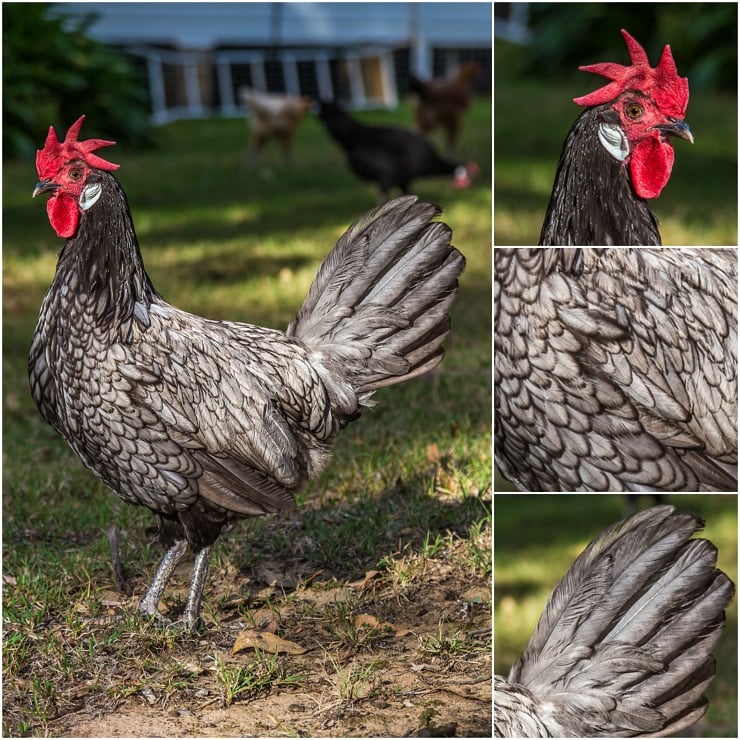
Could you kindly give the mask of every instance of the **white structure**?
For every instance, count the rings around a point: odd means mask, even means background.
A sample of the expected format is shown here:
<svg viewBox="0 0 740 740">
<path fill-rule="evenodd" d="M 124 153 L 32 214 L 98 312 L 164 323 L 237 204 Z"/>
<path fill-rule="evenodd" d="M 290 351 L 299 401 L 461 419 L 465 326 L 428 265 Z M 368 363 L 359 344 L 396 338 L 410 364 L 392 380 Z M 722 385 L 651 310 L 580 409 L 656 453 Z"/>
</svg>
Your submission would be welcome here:
<svg viewBox="0 0 740 740">
<path fill-rule="evenodd" d="M 260 90 L 312 95 L 328 99 L 342 97 L 354 107 L 397 105 L 398 53 L 408 54 L 406 66 L 424 77 L 448 73 L 467 55 L 475 52 L 490 61 L 492 30 L 492 4 L 488 2 L 321 2 L 287 3 L 238 2 L 226 3 L 93 3 L 56 3 L 57 13 L 96 16 L 88 32 L 100 41 L 122 47 L 145 63 L 155 122 L 213 114 L 233 115 L 238 113 L 238 89 L 245 84 Z"/>
</svg>

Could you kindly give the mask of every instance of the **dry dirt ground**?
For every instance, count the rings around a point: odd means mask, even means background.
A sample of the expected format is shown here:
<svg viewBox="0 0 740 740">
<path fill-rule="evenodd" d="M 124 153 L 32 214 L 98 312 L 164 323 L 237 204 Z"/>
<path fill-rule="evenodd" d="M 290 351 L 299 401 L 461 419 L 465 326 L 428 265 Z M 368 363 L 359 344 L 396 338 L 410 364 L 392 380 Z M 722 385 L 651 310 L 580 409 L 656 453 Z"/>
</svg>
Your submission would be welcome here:
<svg viewBox="0 0 740 740">
<path fill-rule="evenodd" d="M 490 526 L 472 538 L 450 534 L 434 548 L 418 546 L 395 553 L 379 571 L 369 571 L 353 583 L 325 570 L 309 574 L 300 558 L 263 561 L 252 571 L 234 567 L 233 558 L 215 554 L 208 586 L 203 631 L 195 635 L 146 623 L 135 614 L 135 606 L 146 584 L 133 579 L 128 597 L 112 590 L 99 596 L 94 615 L 81 614 L 81 624 L 48 623 L 37 638 L 56 640 L 80 664 L 61 688 L 54 678 L 55 696 L 44 723 L 31 725 L 25 735 L 96 737 L 246 737 L 250 736 L 377 737 L 430 736 L 491 737 L 491 573 L 470 555 L 490 552 Z M 6 726 L 20 726 L 12 717 L 28 700 L 30 683 L 50 670 L 48 666 L 32 668 L 5 684 L 4 708 Z M 175 619 L 184 602 L 191 563 L 181 563 L 160 608 Z M 88 648 L 95 657 L 85 662 L 78 655 Z"/>
</svg>

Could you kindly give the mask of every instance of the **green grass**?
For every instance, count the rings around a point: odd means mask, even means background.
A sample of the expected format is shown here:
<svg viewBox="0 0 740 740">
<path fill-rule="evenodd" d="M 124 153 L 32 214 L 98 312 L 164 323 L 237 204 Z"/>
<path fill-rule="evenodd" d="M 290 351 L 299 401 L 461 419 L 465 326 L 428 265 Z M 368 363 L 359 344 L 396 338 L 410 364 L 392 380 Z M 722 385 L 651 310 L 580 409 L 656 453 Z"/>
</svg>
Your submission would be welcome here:
<svg viewBox="0 0 740 740">
<path fill-rule="evenodd" d="M 453 327 L 443 365 L 430 376 L 377 394 L 378 403 L 338 437 L 333 463 L 299 498 L 299 514 L 251 520 L 240 524 L 216 543 L 203 611 L 209 630 L 201 644 L 182 634 L 158 631 L 132 612 L 162 552 L 144 531 L 153 521 L 148 511 L 125 505 L 93 477 L 36 411 L 28 389 L 26 359 L 40 304 L 52 278 L 59 242 L 48 224 L 44 203 L 30 198 L 36 179 L 33 163 L 9 163 L 4 166 L 3 436 L 4 714 L 4 735 L 62 733 L 66 716 L 94 696 L 101 716 L 145 687 L 158 696 L 188 697 L 204 686 L 236 703 L 251 693 L 249 672 L 226 668 L 215 682 L 213 641 L 222 651 L 233 618 L 250 621 L 258 610 L 268 607 L 311 635 L 316 627 L 328 646 L 336 644 L 327 627 L 337 617 L 325 604 L 303 611 L 305 592 L 336 588 L 376 567 L 381 570 L 374 613 L 401 619 L 394 611 L 417 594 L 435 566 L 475 583 L 490 581 L 491 235 L 491 104 L 480 100 L 471 111 L 459 147 L 462 156 L 479 162 L 482 176 L 470 190 L 456 191 L 447 180 L 419 180 L 416 193 L 438 203 L 468 264 L 452 314 Z M 149 151 L 107 148 L 106 157 L 122 165 L 118 175 L 127 193 L 147 269 L 159 291 L 174 305 L 204 315 L 284 328 L 296 312 L 320 262 L 347 226 L 376 203 L 376 189 L 355 179 L 319 122 L 309 117 L 298 131 L 291 163 L 284 163 L 278 150 L 269 146 L 257 166 L 249 162 L 247 128 L 243 120 L 186 121 L 157 130 L 157 147 Z M 280 665 L 269 664 L 258 694 L 278 690 L 286 676 L 306 675 L 307 692 L 316 680 L 297 659 L 280 657 Z M 105 530 L 117 525 L 128 594 L 117 594 Z M 409 108 L 363 114 L 366 120 L 405 126 L 412 120 Z M 180 588 L 168 591 L 166 603 L 174 612 L 182 608 L 189 570 L 177 571 Z M 280 572 L 293 586 L 265 588 L 261 569 Z M 177 668 L 195 656 L 198 672 Z M 88 136 L 105 136 L 88 120 Z M 326 660 L 313 669 L 326 671 Z"/>
<path fill-rule="evenodd" d="M 523 53 L 520 47 L 497 41 L 495 45 L 495 205 L 494 242 L 498 245 L 531 245 L 537 243 L 547 207 L 562 146 L 568 131 L 581 110 L 572 99 L 598 87 L 596 77 L 583 73 L 576 79 L 559 85 L 520 75 Z M 686 119 L 695 135 L 694 146 L 679 140 L 674 144 L 675 158 L 671 179 L 658 199 L 651 201 L 651 207 L 659 219 L 663 243 L 667 245 L 737 245 L 737 97 L 692 93 Z"/>
<path fill-rule="evenodd" d="M 298 675 L 288 676 L 284 675 L 276 655 L 267 655 L 262 651 L 256 650 L 256 657 L 245 665 L 227 665 L 218 655 L 215 661 L 216 665 L 216 675 L 219 681 L 223 685 L 225 705 L 230 705 L 234 700 L 247 696 L 254 696 L 261 692 L 269 691 L 275 685 L 299 685 L 302 678 Z"/>
<path fill-rule="evenodd" d="M 502 494 L 495 496 L 494 559 L 495 563 L 494 624 L 494 667 L 497 674 L 506 675 L 523 651 L 552 589 L 590 540 L 609 525 L 624 516 L 624 497 L 615 495 L 545 495 Z M 737 598 L 726 609 L 727 624 L 714 653 L 717 659 L 717 676 L 706 692 L 710 702 L 708 713 L 699 725 L 698 737 L 737 737 Z M 737 495 L 675 494 L 666 499 L 679 510 L 697 513 L 707 522 L 703 534 L 718 546 L 718 566 L 737 584 Z"/>
</svg>

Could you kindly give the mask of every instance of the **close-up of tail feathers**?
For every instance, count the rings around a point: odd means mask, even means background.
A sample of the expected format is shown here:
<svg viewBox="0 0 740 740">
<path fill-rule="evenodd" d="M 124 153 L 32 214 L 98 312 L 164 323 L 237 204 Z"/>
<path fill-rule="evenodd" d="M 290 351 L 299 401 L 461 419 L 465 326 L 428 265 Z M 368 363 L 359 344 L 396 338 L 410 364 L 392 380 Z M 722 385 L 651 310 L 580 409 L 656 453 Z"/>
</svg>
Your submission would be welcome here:
<svg viewBox="0 0 740 740">
<path fill-rule="evenodd" d="M 554 589 L 525 650 L 506 678 L 494 677 L 494 735 L 498 737 L 659 737 L 680 734 L 695 723 L 706 713 L 708 702 L 703 693 L 714 678 L 716 667 L 712 651 L 725 626 L 724 610 L 734 596 L 735 585 L 717 566 L 717 549 L 710 540 L 690 538 L 704 526 L 702 520 L 688 513 L 675 513 L 672 506 L 663 505 L 649 508 L 610 526 L 589 544 Z"/>
<path fill-rule="evenodd" d="M 464 267 L 465 259 L 450 243 L 451 231 L 443 222 L 429 222 L 441 212 L 437 206 L 408 195 L 384 204 L 359 219 L 342 237 L 322 265 L 298 314 L 286 333 L 343 360 L 349 373 L 358 373 L 353 383 L 361 395 L 421 375 L 439 364 L 444 354 L 441 345 L 449 331 L 448 310 L 456 295 L 458 277 Z M 370 357 L 367 347 L 374 347 Z"/>
</svg>

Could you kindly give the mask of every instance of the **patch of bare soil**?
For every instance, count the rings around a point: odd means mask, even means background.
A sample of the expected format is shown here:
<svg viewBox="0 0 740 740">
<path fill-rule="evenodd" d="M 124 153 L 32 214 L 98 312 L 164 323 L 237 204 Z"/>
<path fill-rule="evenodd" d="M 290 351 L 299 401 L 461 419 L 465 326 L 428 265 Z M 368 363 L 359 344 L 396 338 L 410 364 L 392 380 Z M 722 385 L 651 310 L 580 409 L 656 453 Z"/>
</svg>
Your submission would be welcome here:
<svg viewBox="0 0 740 740">
<path fill-rule="evenodd" d="M 300 580 L 267 563 L 249 580 L 228 564 L 215 567 L 210 580 L 211 613 L 204 612 L 206 627 L 198 636 L 178 635 L 175 639 L 149 642 L 142 636 L 121 635 L 103 650 L 87 680 L 76 680 L 44 729 L 48 736 L 107 737 L 244 737 L 255 736 L 378 737 L 426 736 L 491 737 L 491 578 L 476 575 L 474 568 L 464 567 L 465 540 L 456 540 L 432 558 L 417 556 L 351 583 L 321 577 Z M 113 612 L 130 611 L 139 596 L 112 605 Z M 184 589 L 189 576 L 187 568 L 178 573 Z M 246 648 L 232 653 L 238 639 Z M 148 624 L 141 633 L 158 629 Z M 266 648 L 255 652 L 253 644 Z"/>
</svg>

